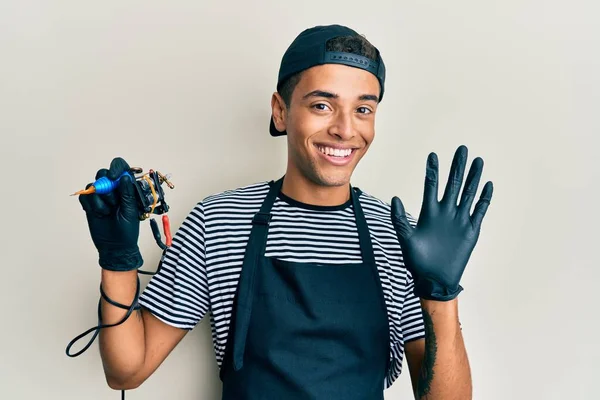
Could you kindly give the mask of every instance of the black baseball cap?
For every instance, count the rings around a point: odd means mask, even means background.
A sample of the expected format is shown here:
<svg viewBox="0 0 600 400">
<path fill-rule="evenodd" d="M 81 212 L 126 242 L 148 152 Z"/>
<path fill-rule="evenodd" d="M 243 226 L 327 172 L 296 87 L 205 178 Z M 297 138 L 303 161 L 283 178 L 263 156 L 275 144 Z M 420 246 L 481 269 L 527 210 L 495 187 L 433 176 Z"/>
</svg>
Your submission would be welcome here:
<svg viewBox="0 0 600 400">
<path fill-rule="evenodd" d="M 277 90 L 280 90 L 282 84 L 293 75 L 314 66 L 325 64 L 341 64 L 363 69 L 372 73 L 376 76 L 380 84 L 380 91 L 379 102 L 383 98 L 385 77 L 385 66 L 378 49 L 376 61 L 362 56 L 351 53 L 330 51 L 326 51 L 326 43 L 331 39 L 342 36 L 360 36 L 357 32 L 345 26 L 339 25 L 322 25 L 307 29 L 300 33 L 288 48 L 283 56 L 280 66 L 277 85 Z M 277 130 L 271 116 L 270 127 L 270 135 L 275 136 L 287 135 L 286 131 L 281 132 Z"/>
</svg>

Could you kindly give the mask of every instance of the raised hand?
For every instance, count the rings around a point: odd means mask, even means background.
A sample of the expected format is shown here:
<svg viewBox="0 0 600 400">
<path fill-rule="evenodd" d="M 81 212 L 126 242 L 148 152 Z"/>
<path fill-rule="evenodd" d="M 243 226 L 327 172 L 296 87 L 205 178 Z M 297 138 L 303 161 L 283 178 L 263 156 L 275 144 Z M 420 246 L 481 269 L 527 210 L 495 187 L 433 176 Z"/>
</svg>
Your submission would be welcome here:
<svg viewBox="0 0 600 400">
<path fill-rule="evenodd" d="M 79 196 L 79 200 L 86 213 L 89 228 L 92 239 L 99 253 L 99 263 L 102 268 L 115 271 L 126 271 L 139 268 L 144 263 L 138 247 L 139 229 L 140 223 L 133 179 L 122 177 L 116 191 L 105 195 L 92 194 Z M 100 169 L 96 175 L 96 179 L 106 175 L 110 180 L 115 180 L 131 168 L 123 158 L 113 158 L 109 169 Z M 86 185 L 86 189 L 92 184 Z"/>
<path fill-rule="evenodd" d="M 460 146 L 456 151 L 451 167 L 449 177 L 443 198 L 438 202 L 438 159 L 435 153 L 430 154 L 427 161 L 424 196 L 421 210 L 416 227 L 412 227 L 408 222 L 403 204 L 397 196 L 392 199 L 392 220 L 402 249 L 405 265 L 412 275 L 415 283 L 415 294 L 424 299 L 442 301 L 454 299 L 464 289 L 459 285 L 462 275 L 479 237 L 481 225 L 491 200 L 493 191 L 492 181 L 486 183 L 471 215 L 471 207 L 477 191 L 483 168 L 483 160 L 478 157 L 473 160 L 460 201 L 457 205 L 460 190 L 462 186 L 468 153 L 466 146 Z"/>
</svg>

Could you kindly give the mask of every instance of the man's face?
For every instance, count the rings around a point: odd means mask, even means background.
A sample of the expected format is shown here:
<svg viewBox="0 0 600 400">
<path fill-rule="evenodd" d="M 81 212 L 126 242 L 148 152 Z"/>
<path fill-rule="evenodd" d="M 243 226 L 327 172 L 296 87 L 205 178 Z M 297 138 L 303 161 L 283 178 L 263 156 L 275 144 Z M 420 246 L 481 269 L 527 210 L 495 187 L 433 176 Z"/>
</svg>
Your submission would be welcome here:
<svg viewBox="0 0 600 400">
<path fill-rule="evenodd" d="M 303 74 L 292 95 L 289 109 L 275 107 L 279 110 L 281 118 L 275 122 L 279 128 L 286 128 L 288 143 L 288 171 L 291 169 L 315 184 L 323 186 L 339 186 L 348 184 L 355 167 L 367 151 L 374 137 L 374 125 L 380 87 L 378 80 L 373 74 L 358 68 L 334 64 L 327 64 L 307 69 Z"/>
</svg>

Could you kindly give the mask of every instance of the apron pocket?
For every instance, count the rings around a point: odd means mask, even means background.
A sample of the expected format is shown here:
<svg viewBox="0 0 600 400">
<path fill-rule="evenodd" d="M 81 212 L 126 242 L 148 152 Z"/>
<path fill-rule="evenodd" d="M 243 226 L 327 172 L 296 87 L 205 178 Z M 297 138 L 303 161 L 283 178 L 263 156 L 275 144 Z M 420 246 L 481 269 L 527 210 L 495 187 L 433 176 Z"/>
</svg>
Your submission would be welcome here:
<svg viewBox="0 0 600 400">
<path fill-rule="evenodd" d="M 293 303 L 304 304 L 306 299 L 325 304 L 349 305 L 371 303 L 376 306 L 381 300 L 374 296 L 362 296 L 363 288 L 374 283 L 373 268 L 366 264 L 331 264 L 303 263 L 293 262 L 271 258 L 265 258 L 270 261 L 262 264 L 258 272 L 263 274 L 262 285 L 257 288 L 257 296 L 262 297 L 269 297 Z M 270 267 L 271 271 L 264 271 Z"/>
</svg>

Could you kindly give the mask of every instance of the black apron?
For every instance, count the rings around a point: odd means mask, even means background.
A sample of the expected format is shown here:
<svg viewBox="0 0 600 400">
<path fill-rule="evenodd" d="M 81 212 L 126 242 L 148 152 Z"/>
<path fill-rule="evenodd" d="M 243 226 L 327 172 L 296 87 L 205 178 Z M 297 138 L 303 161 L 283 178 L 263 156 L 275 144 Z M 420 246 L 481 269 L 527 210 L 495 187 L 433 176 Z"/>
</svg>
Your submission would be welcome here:
<svg viewBox="0 0 600 400">
<path fill-rule="evenodd" d="M 389 327 L 385 303 L 367 224 L 359 201 L 360 189 L 349 187 L 357 226 L 363 263 L 333 265 L 288 262 L 264 257 L 272 208 L 283 182 L 282 178 L 276 182 L 270 181 L 270 190 L 259 211 L 253 218 L 253 224 L 246 250 L 233 308 L 226 349 L 220 375 L 223 385 L 222 400 L 292 400 L 296 399 L 335 400 L 383 400 L 384 380 L 389 367 Z"/>
</svg>

